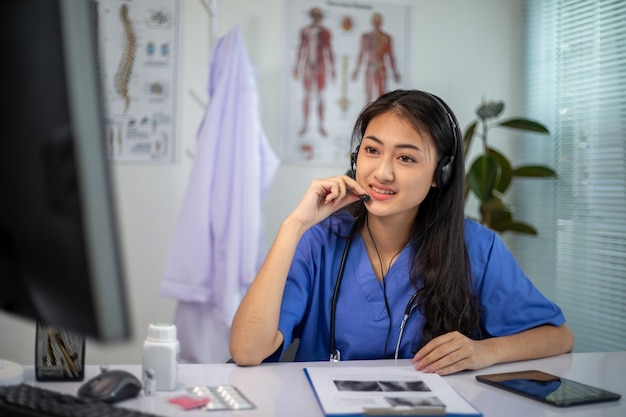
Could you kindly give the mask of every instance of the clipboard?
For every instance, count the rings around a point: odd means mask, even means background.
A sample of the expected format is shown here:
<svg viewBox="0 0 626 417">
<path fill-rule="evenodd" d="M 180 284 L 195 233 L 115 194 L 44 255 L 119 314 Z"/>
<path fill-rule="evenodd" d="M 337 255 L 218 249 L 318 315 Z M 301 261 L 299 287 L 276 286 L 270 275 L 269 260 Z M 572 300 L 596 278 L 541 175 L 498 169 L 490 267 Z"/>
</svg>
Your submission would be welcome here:
<svg viewBox="0 0 626 417">
<path fill-rule="evenodd" d="M 320 407 L 325 415 L 330 417 L 428 415 L 437 416 L 473 417 L 482 415 L 438 374 L 428 374 L 417 371 L 411 366 L 335 367 L 322 366 L 302 368 L 313 390 Z"/>
</svg>

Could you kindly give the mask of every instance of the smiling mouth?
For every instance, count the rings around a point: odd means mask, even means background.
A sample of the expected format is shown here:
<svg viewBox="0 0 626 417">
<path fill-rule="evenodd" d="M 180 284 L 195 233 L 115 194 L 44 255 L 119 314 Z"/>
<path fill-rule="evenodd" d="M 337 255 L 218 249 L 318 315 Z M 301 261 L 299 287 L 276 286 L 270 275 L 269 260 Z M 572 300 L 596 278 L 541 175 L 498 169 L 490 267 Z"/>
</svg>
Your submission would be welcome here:
<svg viewBox="0 0 626 417">
<path fill-rule="evenodd" d="M 373 186 L 372 185 L 372 190 L 379 194 L 392 195 L 396 194 L 395 193 L 394 191 L 389 190 L 385 190 L 379 189 Z"/>
</svg>

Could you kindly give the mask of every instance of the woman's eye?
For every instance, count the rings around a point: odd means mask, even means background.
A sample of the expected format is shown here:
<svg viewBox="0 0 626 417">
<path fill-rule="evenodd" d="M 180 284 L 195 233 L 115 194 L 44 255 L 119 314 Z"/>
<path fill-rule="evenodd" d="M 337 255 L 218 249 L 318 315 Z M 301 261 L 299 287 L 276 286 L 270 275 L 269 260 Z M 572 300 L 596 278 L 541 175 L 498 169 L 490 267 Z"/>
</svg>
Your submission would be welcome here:
<svg viewBox="0 0 626 417">
<path fill-rule="evenodd" d="M 408 156 L 404 155 L 402 157 L 401 155 L 399 159 L 401 160 L 401 161 L 406 163 L 415 162 L 415 159 L 412 158 Z"/>
<path fill-rule="evenodd" d="M 371 147 L 366 147 L 365 149 L 366 153 L 371 154 L 376 154 L 377 152 L 377 150 L 375 148 Z"/>
</svg>

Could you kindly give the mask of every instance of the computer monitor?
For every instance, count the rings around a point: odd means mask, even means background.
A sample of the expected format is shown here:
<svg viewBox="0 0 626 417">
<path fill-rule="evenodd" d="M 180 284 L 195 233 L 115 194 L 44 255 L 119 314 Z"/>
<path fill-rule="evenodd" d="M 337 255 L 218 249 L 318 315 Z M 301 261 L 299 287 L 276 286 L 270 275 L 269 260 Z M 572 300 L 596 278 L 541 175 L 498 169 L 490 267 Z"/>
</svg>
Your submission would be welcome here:
<svg viewBox="0 0 626 417">
<path fill-rule="evenodd" d="M 0 146 L 0 309 L 104 342 L 128 340 L 131 334 L 122 263 L 119 247 L 109 163 L 106 155 L 103 116 L 97 59 L 94 5 L 93 1 L 55 0 L 1 0 L 0 5 L 0 31 L 2 35 L 3 57 L 0 99 L 3 104 Z"/>
</svg>

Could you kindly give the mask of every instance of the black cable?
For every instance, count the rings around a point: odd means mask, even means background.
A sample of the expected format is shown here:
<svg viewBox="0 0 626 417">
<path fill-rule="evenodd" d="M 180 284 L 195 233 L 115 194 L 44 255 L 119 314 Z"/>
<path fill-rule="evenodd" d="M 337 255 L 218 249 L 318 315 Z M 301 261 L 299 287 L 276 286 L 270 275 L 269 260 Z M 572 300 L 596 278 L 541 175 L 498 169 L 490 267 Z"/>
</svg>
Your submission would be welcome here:
<svg viewBox="0 0 626 417">
<path fill-rule="evenodd" d="M 386 357 L 389 339 L 391 333 L 392 323 L 391 311 L 388 300 L 386 292 L 386 276 L 384 272 L 382 258 L 380 253 L 377 247 L 375 240 L 371 231 L 369 227 L 369 222 L 367 217 L 366 220 L 366 226 L 379 260 L 379 262 L 381 273 L 381 279 L 383 286 L 383 295 L 386 309 L 389 320 L 388 331 L 385 343 L 383 354 L 383 358 Z M 394 259 L 401 253 L 404 247 L 391 257 L 387 271 L 387 275 L 388 274 Z"/>
</svg>

